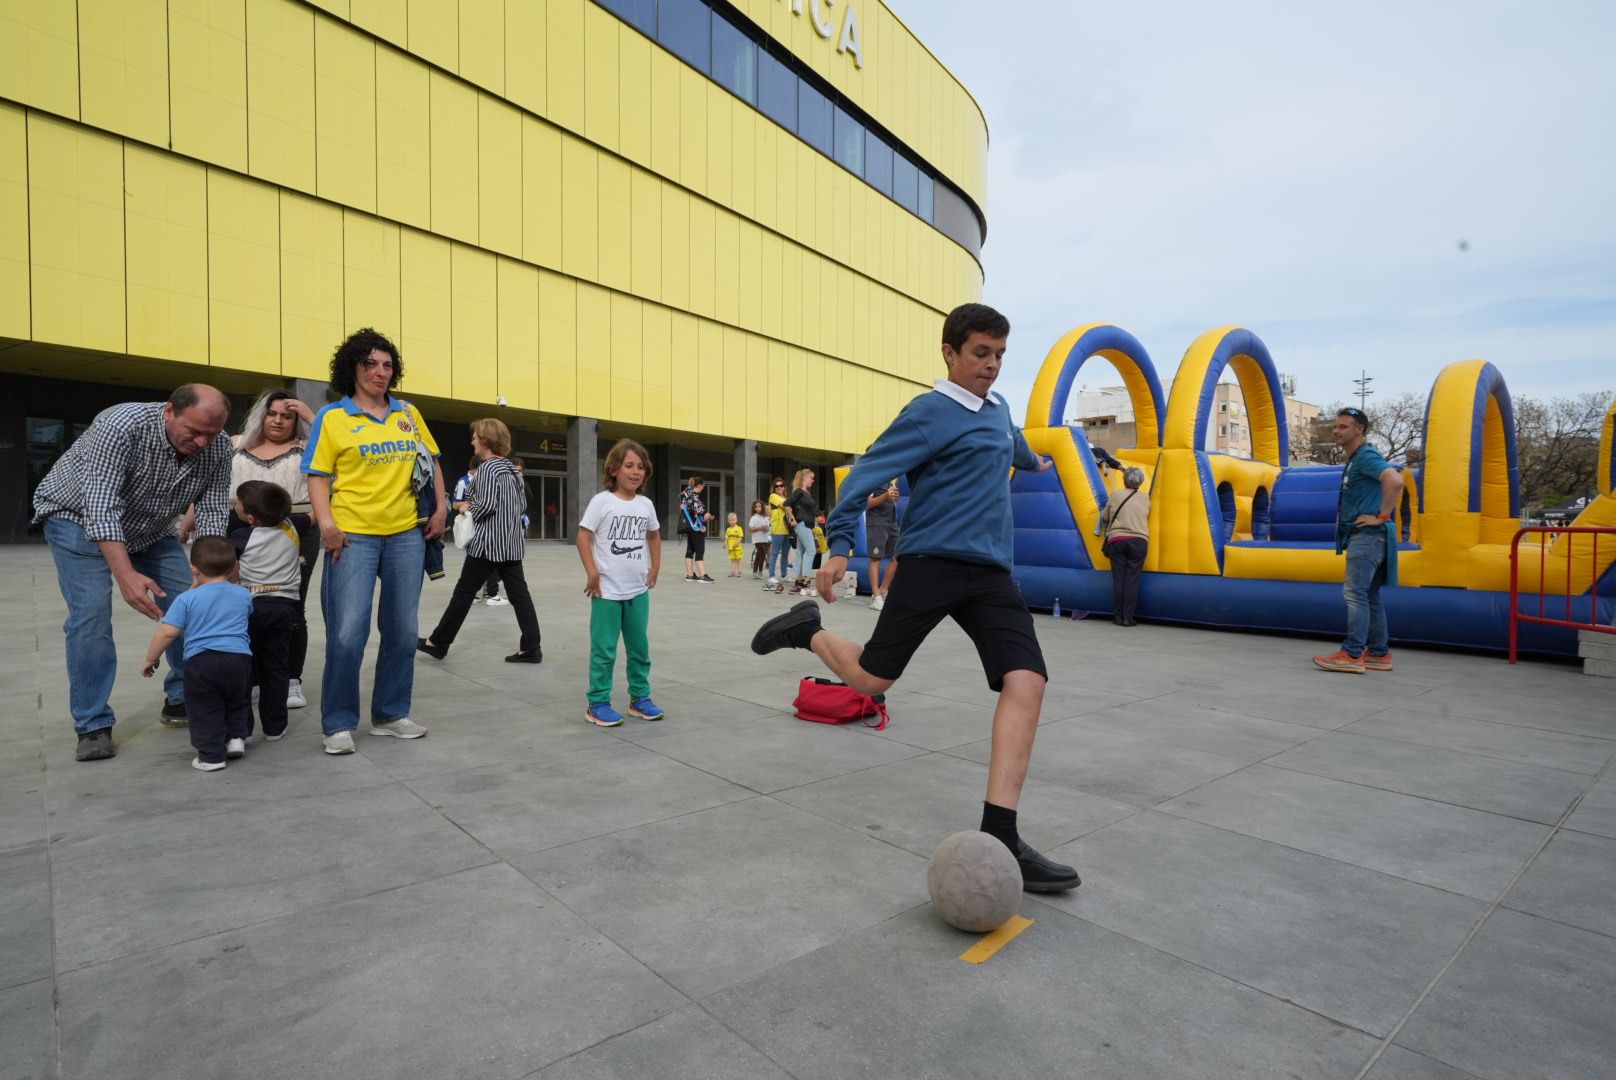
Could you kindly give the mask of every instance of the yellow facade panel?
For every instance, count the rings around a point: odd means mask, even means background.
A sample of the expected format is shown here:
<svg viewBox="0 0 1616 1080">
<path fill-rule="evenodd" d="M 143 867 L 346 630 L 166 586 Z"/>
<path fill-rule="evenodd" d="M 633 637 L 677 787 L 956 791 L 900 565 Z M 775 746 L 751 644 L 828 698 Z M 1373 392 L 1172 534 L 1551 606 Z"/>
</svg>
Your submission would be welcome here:
<svg viewBox="0 0 1616 1080">
<path fill-rule="evenodd" d="M 665 306 L 647 303 L 642 305 L 642 380 L 647 399 L 642 409 L 642 423 L 660 427 L 668 427 L 670 423 L 672 372 L 672 312 Z"/>
<path fill-rule="evenodd" d="M 313 5 L 334 16 L 345 21 L 350 18 L 350 7 L 349 0 L 307 0 Z"/>
<path fill-rule="evenodd" d="M 349 0 L 349 19 L 357 26 L 383 39 L 401 47 L 408 47 L 408 30 L 409 0 Z"/>
<path fill-rule="evenodd" d="M 723 434 L 728 430 L 725 417 L 725 400 L 722 391 L 713 392 L 713 388 L 721 387 L 724 374 L 724 327 L 708 319 L 699 319 L 698 323 L 697 368 L 697 385 L 702 391 L 698 396 L 697 411 L 700 424 L 694 430 L 713 435 Z"/>
<path fill-rule="evenodd" d="M 608 416 L 615 421 L 633 423 L 642 422 L 641 400 L 643 391 L 642 372 L 643 343 L 641 325 L 642 302 L 635 298 L 614 293 L 611 298 L 610 372 L 611 386 L 611 409 Z"/>
<path fill-rule="evenodd" d="M 754 219 L 770 229 L 778 230 L 782 227 L 779 218 L 779 159 L 778 142 L 783 138 L 792 138 L 779 127 L 766 119 L 760 119 L 754 128 L 756 143 L 751 162 L 755 172 L 753 183 L 754 197 Z"/>
<path fill-rule="evenodd" d="M 78 0 L 80 67 L 80 102 L 85 123 L 163 147 L 168 143 L 168 68 L 167 9 L 163 0 Z"/>
<path fill-rule="evenodd" d="M 671 387 L 670 406 L 670 423 L 676 430 L 693 431 L 699 430 L 698 390 L 700 386 L 699 341 L 699 320 L 683 311 L 674 310 L 670 314 L 669 382 Z"/>
<path fill-rule="evenodd" d="M 376 48 L 377 124 L 377 210 L 382 216 L 426 229 L 431 223 L 431 116 L 429 67 L 411 56 L 383 45 Z"/>
<path fill-rule="evenodd" d="M 586 280 L 595 280 L 599 264 L 598 152 L 594 147 L 569 134 L 563 133 L 561 145 L 563 234 L 561 267 L 568 275 Z"/>
<path fill-rule="evenodd" d="M 539 408 L 539 272 L 537 268 L 508 258 L 500 258 L 497 265 L 498 317 L 497 336 L 498 358 L 498 394 L 505 397 L 510 407 L 530 410 Z"/>
<path fill-rule="evenodd" d="M 169 63 L 171 76 L 169 91 L 172 149 L 179 153 L 243 172 L 247 166 L 246 24 L 244 0 L 171 0 L 168 10 Z"/>
<path fill-rule="evenodd" d="M 571 278 L 541 269 L 539 284 L 539 408 L 563 414 L 576 414 L 578 351 L 577 326 L 577 282 Z"/>
<path fill-rule="evenodd" d="M 30 316 L 27 123 L 25 111 L 15 106 L 0 103 L 0 337 L 30 338 Z"/>
<path fill-rule="evenodd" d="M 350 209 L 343 213 L 344 239 L 344 325 L 349 332 L 367 326 L 375 328 L 392 337 L 400 332 L 401 281 L 400 226 Z"/>
<path fill-rule="evenodd" d="M 760 230 L 758 300 L 760 307 L 760 332 L 766 336 L 778 338 L 784 334 L 784 310 L 786 302 L 782 279 L 783 263 L 783 241 L 775 234 Z M 799 302 L 794 294 L 791 298 L 792 303 Z"/>
<path fill-rule="evenodd" d="M 451 323 L 452 395 L 461 401 L 492 404 L 498 393 L 498 353 L 497 264 L 495 255 L 456 243 L 451 251 Z"/>
<path fill-rule="evenodd" d="M 598 286 L 581 282 L 577 285 L 577 397 L 576 408 L 579 414 L 596 417 L 611 417 L 611 382 L 610 369 L 611 325 L 610 292 Z"/>
<path fill-rule="evenodd" d="M 661 209 L 663 180 L 642 169 L 633 169 L 631 175 L 631 290 L 637 295 L 658 302 L 662 301 L 662 236 Z"/>
<path fill-rule="evenodd" d="M 315 29 L 317 190 L 320 196 L 345 205 L 372 212 L 377 209 L 376 98 L 376 45 L 372 38 L 330 18 L 317 15 Z"/>
<path fill-rule="evenodd" d="M 731 206 L 737 213 L 749 218 L 756 218 L 757 191 L 757 168 L 755 162 L 762 151 L 757 132 L 761 126 L 774 126 L 773 122 L 755 111 L 738 97 L 730 100 L 732 160 Z"/>
<path fill-rule="evenodd" d="M 609 288 L 626 291 L 630 288 L 632 276 L 632 195 L 631 166 L 619 159 L 607 154 L 597 154 L 599 233 L 598 249 L 599 253 L 598 281 Z"/>
<path fill-rule="evenodd" d="M 583 24 L 584 137 L 614 152 L 619 149 L 619 34 L 634 32 L 621 30 L 622 24 L 615 15 L 595 3 L 585 3 Z"/>
<path fill-rule="evenodd" d="M 408 0 L 407 21 L 409 51 L 438 67 L 450 71 L 457 71 L 459 60 L 459 33 L 458 0 Z"/>
<path fill-rule="evenodd" d="M 538 115 L 546 115 L 547 49 L 546 0 L 505 0 L 505 97 L 510 101 Z"/>
<path fill-rule="evenodd" d="M 315 191 L 316 164 L 315 141 L 314 11 L 292 0 L 247 0 L 248 167 L 252 175 L 303 191 Z"/>
<path fill-rule="evenodd" d="M 561 133 L 555 128 L 532 117 L 523 116 L 521 129 L 522 149 L 522 257 L 528 262 L 554 268 L 562 266 L 563 205 Z"/>
<path fill-rule="evenodd" d="M 209 350 L 210 362 L 223 367 L 273 374 L 281 371 L 280 278 L 280 214 L 278 193 L 274 187 L 217 169 L 209 169 L 207 194 L 208 240 Z"/>
<path fill-rule="evenodd" d="M 125 148 L 125 207 L 128 351 L 137 355 L 167 358 L 195 364 L 209 362 L 206 178 L 205 166 L 130 142 Z"/>
<path fill-rule="evenodd" d="M 27 119 L 32 333 L 34 340 L 118 352 L 125 349 L 125 310 L 122 141 L 35 113 Z"/>
<path fill-rule="evenodd" d="M 584 32 L 585 10 L 593 5 L 588 0 L 546 0 L 546 117 L 559 126 L 572 131 L 583 131 L 585 116 L 585 81 Z"/>
<path fill-rule="evenodd" d="M 430 77 L 431 121 L 432 232 L 474 244 L 478 238 L 478 92 L 456 80 L 433 70 Z"/>
<path fill-rule="evenodd" d="M 803 313 L 814 301 L 812 295 L 803 291 L 802 268 L 806 256 L 802 248 L 794 243 L 781 243 L 781 286 L 782 294 L 780 338 L 785 341 L 799 342 L 804 339 Z"/>
<path fill-rule="evenodd" d="M 459 72 L 464 78 L 497 94 L 505 93 L 505 0 L 458 0 L 459 40 Z"/>
<path fill-rule="evenodd" d="M 738 216 L 722 208 L 717 208 L 714 214 L 714 269 L 715 273 L 714 316 L 725 325 L 734 325 L 738 322 L 740 281 L 740 234 L 743 224 Z"/>
<path fill-rule="evenodd" d="M 677 180 L 692 191 L 707 191 L 708 155 L 708 116 L 706 106 L 709 84 L 705 77 L 690 67 L 679 63 L 679 104 L 680 165 Z"/>
<path fill-rule="evenodd" d="M 651 123 L 652 119 L 651 92 L 651 52 L 657 47 L 641 34 L 625 28 L 619 35 L 619 152 L 636 163 L 647 166 L 651 165 Z"/>
<path fill-rule="evenodd" d="M 692 200 L 689 194 L 681 188 L 671 184 L 663 184 L 661 188 L 660 249 L 661 267 L 661 293 L 663 302 L 674 308 L 684 310 L 689 309 L 690 285 L 690 216 Z"/>
<path fill-rule="evenodd" d="M 706 119 L 707 174 L 703 190 L 712 200 L 727 208 L 733 204 L 734 158 L 733 135 L 733 99 L 728 91 L 702 78 L 700 84 L 702 91 L 699 100 Z"/>
<path fill-rule="evenodd" d="M 751 221 L 740 221 L 737 263 L 738 268 L 737 321 L 740 326 L 755 333 L 760 331 L 763 323 L 762 304 L 762 254 L 763 230 Z"/>
<path fill-rule="evenodd" d="M 401 305 L 398 344 L 406 360 L 406 377 L 402 386 L 407 393 L 443 397 L 451 397 L 452 381 L 451 348 L 451 245 L 449 241 L 406 227 L 400 234 Z"/>
<path fill-rule="evenodd" d="M 345 336 L 343 287 L 344 279 L 342 211 L 335 206 L 285 190 L 280 192 L 282 374 L 319 380 L 328 376 L 330 355 Z"/>
<path fill-rule="evenodd" d="M 710 318 L 715 316 L 717 301 L 716 295 L 718 270 L 717 239 L 717 207 L 699 198 L 692 198 L 689 204 L 690 215 L 689 272 L 689 311 Z"/>
<path fill-rule="evenodd" d="M 523 177 L 523 150 L 522 115 L 518 110 L 489 95 L 479 95 L 479 210 L 478 225 L 481 247 L 513 256 L 521 256 L 523 243 Z"/>
<path fill-rule="evenodd" d="M 62 116 L 79 117 L 79 49 L 76 5 L 54 0 L 6 0 L 0 4 L 0 96 Z"/>
<path fill-rule="evenodd" d="M 680 100 L 683 64 L 670 53 L 658 47 L 650 49 L 651 154 L 649 163 L 652 170 L 674 182 L 682 181 L 681 167 L 682 139 L 680 126 L 682 115 Z"/>
</svg>

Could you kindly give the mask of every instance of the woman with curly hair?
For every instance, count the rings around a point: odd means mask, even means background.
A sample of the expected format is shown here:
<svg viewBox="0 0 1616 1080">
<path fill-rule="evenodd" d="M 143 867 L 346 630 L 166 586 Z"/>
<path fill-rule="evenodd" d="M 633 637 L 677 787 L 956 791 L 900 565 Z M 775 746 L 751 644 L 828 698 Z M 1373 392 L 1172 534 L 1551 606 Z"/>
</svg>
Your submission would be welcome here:
<svg viewBox="0 0 1616 1080">
<path fill-rule="evenodd" d="M 373 591 L 380 578 L 378 622 L 380 641 L 370 710 L 371 734 L 415 739 L 428 731 L 410 718 L 425 544 L 443 534 L 446 512 L 444 482 L 436 444 L 415 407 L 390 393 L 404 377 L 403 361 L 396 346 L 378 331 L 367 327 L 352 334 L 337 348 L 330 365 L 330 388 L 339 399 L 316 414 L 302 466 L 324 553 L 321 606 L 326 626 L 326 652 L 321 704 L 324 752 L 350 755 L 359 721 L 359 674 L 370 627 Z M 436 501 L 422 528 L 420 497 L 434 492 Z"/>
</svg>

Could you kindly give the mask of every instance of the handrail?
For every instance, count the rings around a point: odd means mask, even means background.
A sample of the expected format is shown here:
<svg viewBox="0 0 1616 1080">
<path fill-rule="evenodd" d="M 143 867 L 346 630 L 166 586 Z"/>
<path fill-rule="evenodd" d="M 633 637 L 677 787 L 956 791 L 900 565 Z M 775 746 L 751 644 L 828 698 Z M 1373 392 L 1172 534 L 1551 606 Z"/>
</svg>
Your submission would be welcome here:
<svg viewBox="0 0 1616 1080">
<path fill-rule="evenodd" d="M 1616 527 L 1568 526 L 1528 526 L 1518 529 L 1511 542 L 1510 561 L 1509 664 L 1516 665 L 1518 657 L 1518 630 L 1520 621 L 1616 634 L 1616 626 L 1606 626 L 1598 623 L 1598 589 L 1600 570 L 1598 547 L 1600 534 L 1616 538 Z M 1572 618 L 1572 579 L 1573 559 L 1569 549 L 1565 555 L 1566 575 L 1564 592 L 1565 618 L 1558 618 L 1545 615 L 1546 573 L 1548 558 L 1547 544 L 1549 536 L 1588 534 L 1594 536 L 1590 554 L 1591 576 L 1589 613 L 1586 621 Z M 1539 535 L 1539 560 L 1538 609 L 1535 615 L 1521 612 L 1519 601 L 1519 565 L 1521 540 L 1529 534 Z"/>
</svg>

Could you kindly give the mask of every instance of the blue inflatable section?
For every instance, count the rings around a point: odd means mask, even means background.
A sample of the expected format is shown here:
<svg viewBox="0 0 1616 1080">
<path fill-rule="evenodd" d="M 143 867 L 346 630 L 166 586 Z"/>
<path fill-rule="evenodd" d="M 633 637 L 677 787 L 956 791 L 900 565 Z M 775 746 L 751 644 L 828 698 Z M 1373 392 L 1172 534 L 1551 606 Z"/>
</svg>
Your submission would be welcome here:
<svg viewBox="0 0 1616 1080">
<path fill-rule="evenodd" d="M 1335 518 L 1343 472 L 1343 466 L 1295 466 L 1281 470 L 1269 499 L 1269 538 L 1276 543 L 1329 541 L 1333 544 L 1335 533 Z"/>
<path fill-rule="evenodd" d="M 1071 571 L 1093 569 L 1085 545 L 1077 539 L 1077 526 L 1055 467 L 1045 471 L 1017 470 L 1011 481 L 1011 496 L 1014 525 L 1014 562 L 1019 572 L 1028 567 Z M 1090 478 L 1097 491 L 1105 491 L 1084 440 L 1079 446 L 1080 457 L 1095 475 Z"/>
</svg>

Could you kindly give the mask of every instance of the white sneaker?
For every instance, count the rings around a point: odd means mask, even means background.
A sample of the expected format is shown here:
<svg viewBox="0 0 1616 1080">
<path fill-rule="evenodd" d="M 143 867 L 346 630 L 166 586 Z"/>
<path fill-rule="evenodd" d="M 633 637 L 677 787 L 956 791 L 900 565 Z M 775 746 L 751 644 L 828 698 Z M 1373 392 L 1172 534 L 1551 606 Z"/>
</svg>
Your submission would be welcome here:
<svg viewBox="0 0 1616 1080">
<path fill-rule="evenodd" d="M 240 738 L 227 739 L 226 754 L 227 758 L 240 758 L 244 756 L 246 751 L 245 740 Z"/>
<path fill-rule="evenodd" d="M 289 680 L 287 703 L 288 709 L 306 708 L 307 702 L 299 679 L 294 678 Z"/>
<path fill-rule="evenodd" d="M 227 763 L 222 761 L 210 763 L 204 762 L 199 758 L 193 758 L 191 765 L 193 769 L 206 772 L 217 771 L 221 770 L 227 767 Z"/>
<path fill-rule="evenodd" d="M 767 591 L 773 591 L 779 583 L 778 579 L 771 576 L 763 587 Z"/>
<path fill-rule="evenodd" d="M 877 594 L 871 601 L 869 605 L 871 609 L 878 611 L 883 610 L 885 598 L 884 594 Z"/>
<path fill-rule="evenodd" d="M 384 723 L 372 723 L 370 734 L 374 736 L 386 735 L 407 739 L 413 739 L 425 736 L 429 731 L 422 726 L 417 724 L 407 717 L 403 717 L 393 721 Z"/>
<path fill-rule="evenodd" d="M 283 731 L 282 733 L 275 735 L 265 735 L 265 742 L 277 742 L 283 740 L 286 736 L 287 733 Z"/>
<path fill-rule="evenodd" d="M 324 753 L 335 755 L 352 754 L 355 748 L 351 732 L 344 731 L 323 736 Z"/>
<path fill-rule="evenodd" d="M 488 598 L 486 602 L 487 606 L 509 606 L 510 601 L 501 595 L 496 595 Z"/>
</svg>

